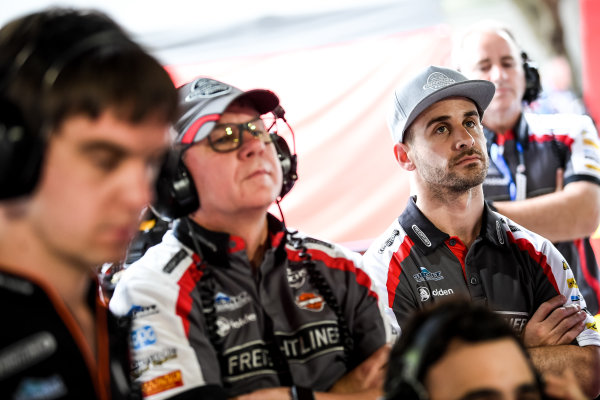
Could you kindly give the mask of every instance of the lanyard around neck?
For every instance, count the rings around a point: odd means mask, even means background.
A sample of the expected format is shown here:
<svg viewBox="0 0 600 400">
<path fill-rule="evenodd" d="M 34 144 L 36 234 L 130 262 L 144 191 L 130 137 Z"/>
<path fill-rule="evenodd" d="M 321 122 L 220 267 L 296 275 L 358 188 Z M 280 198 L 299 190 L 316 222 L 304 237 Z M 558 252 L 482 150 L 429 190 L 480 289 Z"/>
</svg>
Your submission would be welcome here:
<svg viewBox="0 0 600 400">
<path fill-rule="evenodd" d="M 519 163 L 516 169 L 515 177 L 513 180 L 513 175 L 507 162 L 503 155 L 505 146 L 492 143 L 490 147 L 490 157 L 504 178 L 508 180 L 509 194 L 511 201 L 526 199 L 526 177 L 525 173 L 526 169 L 525 164 L 523 147 L 519 141 L 515 141 L 519 159 Z"/>
</svg>

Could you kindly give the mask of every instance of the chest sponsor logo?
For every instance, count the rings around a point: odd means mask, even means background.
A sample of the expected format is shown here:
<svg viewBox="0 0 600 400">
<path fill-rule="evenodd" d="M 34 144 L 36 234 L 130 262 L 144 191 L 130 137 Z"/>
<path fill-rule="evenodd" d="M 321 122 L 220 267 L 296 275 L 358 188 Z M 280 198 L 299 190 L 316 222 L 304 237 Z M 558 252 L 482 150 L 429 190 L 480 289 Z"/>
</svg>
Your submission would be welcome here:
<svg viewBox="0 0 600 400">
<path fill-rule="evenodd" d="M 393 230 L 392 234 L 390 236 L 383 244 L 379 249 L 378 252 L 379 254 L 383 254 L 385 248 L 392 246 L 396 238 L 397 237 L 398 237 L 400 233 L 399 230 Z"/>
<path fill-rule="evenodd" d="M 141 386 L 143 396 L 146 397 L 160 393 L 170 389 L 183 386 L 183 382 L 182 375 L 180 370 L 176 370 L 142 383 Z"/>
<path fill-rule="evenodd" d="M 137 359 L 132 362 L 131 367 L 132 371 L 131 373 L 135 379 L 137 378 L 147 371 L 152 367 L 160 365 L 169 360 L 177 358 L 177 352 L 176 348 L 168 348 L 151 354 L 147 357 L 141 359 Z"/>
<path fill-rule="evenodd" d="M 6 347 L 0 351 L 0 378 L 6 378 L 24 370 L 46 359 L 56 351 L 57 347 L 57 339 L 49 332 L 44 331 L 36 333 Z"/>
<path fill-rule="evenodd" d="M 299 308 L 310 311 L 319 312 L 323 310 L 325 302 L 322 296 L 316 293 L 304 292 L 297 296 L 296 297 L 296 304 Z"/>
<path fill-rule="evenodd" d="M 433 272 L 431 272 L 425 268 L 421 267 L 419 267 L 420 269 L 420 273 L 414 274 L 413 277 L 418 283 L 426 281 L 438 281 L 444 279 L 444 278 L 441 271 Z"/>
<path fill-rule="evenodd" d="M 234 319 L 229 319 L 221 316 L 217 318 L 216 322 L 217 328 L 217 334 L 222 337 L 226 336 L 233 330 L 239 329 L 246 325 L 250 323 L 256 322 L 257 318 L 256 313 L 246 314 L 240 318 Z"/>
<path fill-rule="evenodd" d="M 411 227 L 425 246 L 429 247 L 433 246 L 431 242 L 422 230 L 416 225 L 412 225 L 412 227 Z"/>
<path fill-rule="evenodd" d="M 297 270 L 293 270 L 287 267 L 287 277 L 289 286 L 296 289 L 300 288 L 305 284 L 307 276 L 307 270 L 304 268 Z"/>
<path fill-rule="evenodd" d="M 68 394 L 67 388 L 61 377 L 57 374 L 48 377 L 38 378 L 26 378 L 21 381 L 12 398 L 15 400 L 43 400 L 60 398 Z"/>
<path fill-rule="evenodd" d="M 342 352 L 343 348 L 340 343 L 340 337 L 337 323 L 329 321 L 309 325 L 291 334 L 285 334 L 277 332 L 282 344 L 281 350 L 290 362 L 306 362 L 319 355 L 331 352 Z M 233 347 L 223 353 L 225 361 L 224 381 L 231 383 L 251 376 L 255 378 L 260 374 L 273 374 L 273 363 L 265 343 L 261 341 L 254 341 L 245 345 Z"/>
<path fill-rule="evenodd" d="M 157 339 L 154 330 L 149 324 L 138 329 L 132 331 L 131 333 L 132 347 L 136 350 L 149 346 L 156 343 Z"/>
<path fill-rule="evenodd" d="M 234 296 L 229 296 L 224 293 L 220 292 L 216 294 L 214 300 L 215 310 L 218 312 L 230 311 L 240 309 L 245 305 L 251 303 L 251 298 L 247 292 L 244 291 Z"/>
<path fill-rule="evenodd" d="M 430 299 L 431 296 L 430 293 L 429 289 L 426 287 L 418 287 L 418 292 L 422 303 Z"/>
<path fill-rule="evenodd" d="M 131 316 L 134 319 L 138 318 L 142 318 L 151 315 L 156 314 L 159 312 L 157 306 L 153 304 L 148 306 L 132 305 L 131 309 L 128 311 L 127 315 Z"/>
<path fill-rule="evenodd" d="M 494 311 L 498 314 L 505 319 L 507 323 L 511 326 L 516 333 L 520 335 L 523 331 L 525 327 L 529 320 L 529 315 L 527 312 L 513 311 Z"/>
<path fill-rule="evenodd" d="M 571 279 L 567 279 L 567 283 L 569 288 L 578 288 L 578 286 L 574 278 L 569 278 Z"/>
</svg>

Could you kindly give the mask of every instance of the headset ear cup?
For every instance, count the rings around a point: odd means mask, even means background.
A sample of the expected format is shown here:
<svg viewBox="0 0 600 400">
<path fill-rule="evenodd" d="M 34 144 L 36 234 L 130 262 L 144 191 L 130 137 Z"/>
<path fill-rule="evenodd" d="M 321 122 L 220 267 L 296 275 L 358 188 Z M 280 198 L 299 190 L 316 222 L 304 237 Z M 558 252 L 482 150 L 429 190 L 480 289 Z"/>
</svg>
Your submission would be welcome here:
<svg viewBox="0 0 600 400">
<path fill-rule="evenodd" d="M 163 163 L 156 182 L 156 199 L 154 203 L 151 207 L 155 213 L 165 220 L 173 220 L 190 214 L 197 210 L 200 206 L 199 197 L 191 176 L 182 159 L 182 151 L 171 149 L 168 153 Z"/>
<path fill-rule="evenodd" d="M 532 65 L 526 53 L 525 52 L 521 52 L 522 59 L 526 85 L 525 91 L 523 97 L 523 101 L 529 104 L 536 100 L 539 96 L 542 90 L 541 80 L 538 69 Z"/>
<path fill-rule="evenodd" d="M 284 138 L 278 135 L 275 135 L 275 143 L 278 156 L 282 169 L 283 177 L 282 188 L 279 197 L 282 198 L 291 190 L 298 178 L 297 173 L 297 158 L 296 153 L 292 155 L 288 145 Z"/>
<path fill-rule="evenodd" d="M 9 199 L 30 194 L 38 183 L 41 171 L 45 146 L 41 137 L 28 129 L 20 109 L 17 105 L 5 98 L 0 98 L 0 199 Z"/>
</svg>

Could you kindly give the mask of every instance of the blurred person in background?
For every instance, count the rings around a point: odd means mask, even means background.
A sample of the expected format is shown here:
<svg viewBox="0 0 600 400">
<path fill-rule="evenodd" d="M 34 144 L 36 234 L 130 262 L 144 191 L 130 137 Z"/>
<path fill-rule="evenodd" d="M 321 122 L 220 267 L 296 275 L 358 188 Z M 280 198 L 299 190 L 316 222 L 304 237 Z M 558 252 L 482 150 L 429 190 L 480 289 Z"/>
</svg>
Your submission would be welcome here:
<svg viewBox="0 0 600 400">
<path fill-rule="evenodd" d="M 496 93 L 486 112 L 483 122 L 490 162 L 488 174 L 483 184 L 485 198 L 492 207 L 521 225 L 551 240 L 567 260 L 591 313 L 596 315 L 599 310 L 600 288 L 599 272 L 596 258 L 589 240 L 600 222 L 600 143 L 595 126 L 589 116 L 572 114 L 535 114 L 524 112 L 525 105 L 534 101 L 541 91 L 539 74 L 506 26 L 494 21 L 483 21 L 468 28 L 457 36 L 453 52 L 454 65 L 469 78 L 490 80 L 496 86 Z"/>
</svg>

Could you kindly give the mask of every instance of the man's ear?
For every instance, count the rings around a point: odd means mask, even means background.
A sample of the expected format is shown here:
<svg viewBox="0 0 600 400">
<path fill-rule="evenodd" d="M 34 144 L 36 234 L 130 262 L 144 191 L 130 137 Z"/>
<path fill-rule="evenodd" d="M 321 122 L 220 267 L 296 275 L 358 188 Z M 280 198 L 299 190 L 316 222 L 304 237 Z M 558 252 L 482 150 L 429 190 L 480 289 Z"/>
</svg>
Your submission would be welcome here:
<svg viewBox="0 0 600 400">
<path fill-rule="evenodd" d="M 403 143 L 396 143 L 394 146 L 394 154 L 399 165 L 403 168 L 408 171 L 412 171 L 416 168 L 414 164 L 411 159 L 411 157 L 409 154 L 409 146 Z"/>
</svg>

